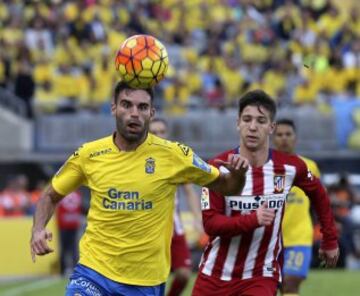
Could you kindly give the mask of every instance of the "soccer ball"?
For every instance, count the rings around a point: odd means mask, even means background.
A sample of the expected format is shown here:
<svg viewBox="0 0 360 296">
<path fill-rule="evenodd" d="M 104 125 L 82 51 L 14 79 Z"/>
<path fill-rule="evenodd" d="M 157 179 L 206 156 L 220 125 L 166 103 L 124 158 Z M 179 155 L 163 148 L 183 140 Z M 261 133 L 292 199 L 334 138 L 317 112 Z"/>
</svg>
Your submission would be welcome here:
<svg viewBox="0 0 360 296">
<path fill-rule="evenodd" d="M 115 65 L 116 65 L 116 69 L 120 75 L 122 80 L 126 82 L 130 86 L 134 88 L 151 88 L 161 81 L 165 76 L 168 66 L 168 55 L 165 46 L 158 40 L 152 36 L 148 35 L 134 35 L 124 41 L 116 56 Z"/>
</svg>

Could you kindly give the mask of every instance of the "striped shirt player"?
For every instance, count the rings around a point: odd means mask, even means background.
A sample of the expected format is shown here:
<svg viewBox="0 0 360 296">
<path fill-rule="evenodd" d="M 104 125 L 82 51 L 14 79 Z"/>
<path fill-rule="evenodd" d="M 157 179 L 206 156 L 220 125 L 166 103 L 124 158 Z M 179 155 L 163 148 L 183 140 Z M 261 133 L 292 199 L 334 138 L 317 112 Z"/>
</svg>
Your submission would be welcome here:
<svg viewBox="0 0 360 296">
<path fill-rule="evenodd" d="M 214 283 L 225 281 L 230 283 L 261 278 L 269 280 L 270 284 L 277 285 L 281 280 L 281 253 L 283 248 L 281 230 L 281 223 L 283 216 L 286 197 L 293 185 L 300 187 L 307 193 L 316 211 L 322 226 L 327 225 L 321 229 L 324 236 L 323 249 L 331 249 L 337 247 L 337 237 L 329 204 L 329 200 L 323 187 L 317 178 L 313 176 L 302 159 L 294 155 L 290 155 L 270 149 L 268 161 L 261 167 L 250 167 L 246 175 L 246 184 L 240 196 L 222 196 L 203 187 L 201 199 L 203 219 L 205 231 L 211 236 L 202 258 L 200 265 L 199 275 L 192 295 L 215 295 L 205 288 L 210 281 Z M 277 210 L 274 221 L 271 225 L 259 227 L 255 210 L 266 200 L 269 208 Z M 231 154 L 239 153 L 238 148 L 224 153 L 215 158 L 225 160 Z M 227 170 L 220 166 L 221 171 Z"/>
</svg>

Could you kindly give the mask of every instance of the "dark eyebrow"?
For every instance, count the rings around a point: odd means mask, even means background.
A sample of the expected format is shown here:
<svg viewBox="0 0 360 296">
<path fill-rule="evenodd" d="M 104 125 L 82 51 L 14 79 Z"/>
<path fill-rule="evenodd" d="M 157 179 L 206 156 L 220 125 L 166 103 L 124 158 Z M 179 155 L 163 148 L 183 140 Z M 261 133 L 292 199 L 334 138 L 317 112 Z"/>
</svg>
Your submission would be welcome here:
<svg viewBox="0 0 360 296">
<path fill-rule="evenodd" d="M 132 104 L 132 102 L 131 101 L 124 98 L 122 100 L 121 98 L 119 102 L 124 102 Z"/>
</svg>

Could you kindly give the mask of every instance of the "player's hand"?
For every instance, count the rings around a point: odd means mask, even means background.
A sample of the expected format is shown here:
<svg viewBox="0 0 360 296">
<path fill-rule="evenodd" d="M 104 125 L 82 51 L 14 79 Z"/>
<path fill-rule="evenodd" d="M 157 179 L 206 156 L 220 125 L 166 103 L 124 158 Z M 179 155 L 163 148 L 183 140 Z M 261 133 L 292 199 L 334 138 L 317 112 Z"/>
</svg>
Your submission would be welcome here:
<svg viewBox="0 0 360 296">
<path fill-rule="evenodd" d="M 267 226 L 272 224 L 274 220 L 275 216 L 275 211 L 274 209 L 270 209 L 268 208 L 268 204 L 269 203 L 265 202 L 261 204 L 261 205 L 256 211 L 257 220 L 259 225 L 263 226 Z"/>
<path fill-rule="evenodd" d="M 33 231 L 32 234 L 30 245 L 31 249 L 31 254 L 33 262 L 35 262 L 36 256 L 36 255 L 40 256 L 45 255 L 54 251 L 53 249 L 49 247 L 47 241 L 52 241 L 52 233 L 49 231 L 45 229 L 37 231 Z"/>
<path fill-rule="evenodd" d="M 336 267 L 337 262 L 339 257 L 340 252 L 338 246 L 336 249 L 328 250 L 319 249 L 319 258 L 322 262 L 320 263 L 325 267 L 329 268 Z"/>
<path fill-rule="evenodd" d="M 228 159 L 229 160 L 225 161 L 219 159 L 215 159 L 214 162 L 219 165 L 221 165 L 225 167 L 229 170 L 231 174 L 238 175 L 242 177 L 244 176 L 247 171 L 249 167 L 249 163 L 247 159 L 244 157 L 238 154 L 230 154 L 228 155 Z"/>
</svg>

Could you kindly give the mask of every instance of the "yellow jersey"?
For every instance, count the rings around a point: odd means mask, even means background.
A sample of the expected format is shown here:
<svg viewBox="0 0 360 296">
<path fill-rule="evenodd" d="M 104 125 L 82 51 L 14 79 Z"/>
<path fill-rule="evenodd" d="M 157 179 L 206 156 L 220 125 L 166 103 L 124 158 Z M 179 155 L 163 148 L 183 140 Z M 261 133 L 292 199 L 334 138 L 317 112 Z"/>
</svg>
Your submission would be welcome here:
<svg viewBox="0 0 360 296">
<path fill-rule="evenodd" d="M 310 203 L 309 199 L 302 189 L 294 186 L 291 190 L 287 197 L 284 216 L 282 224 L 282 228 L 283 238 L 284 247 L 297 246 L 311 246 L 313 239 L 313 227 L 310 212 Z M 311 160 L 301 156 L 311 173 L 318 178 L 320 178 L 320 172 L 315 162 Z"/>
<path fill-rule="evenodd" d="M 80 241 L 80 258 L 79 263 L 93 269 L 111 280 L 127 284 L 145 286 L 152 286 L 160 284 L 166 281 L 170 270 L 170 246 L 173 229 L 174 200 L 177 184 L 194 183 L 204 186 L 219 177 L 219 171 L 202 160 L 188 147 L 182 144 L 166 140 L 149 134 L 144 142 L 134 151 L 126 152 L 119 149 L 114 142 L 112 135 L 83 145 L 69 158 L 52 179 L 52 185 L 55 191 L 65 196 L 81 185 L 87 186 L 91 192 L 90 208 L 88 213 L 86 230 Z"/>
</svg>

